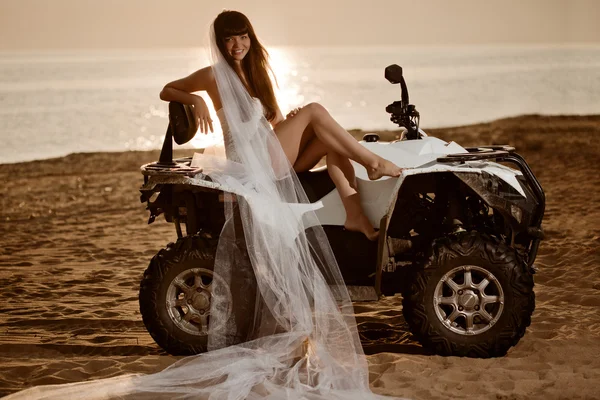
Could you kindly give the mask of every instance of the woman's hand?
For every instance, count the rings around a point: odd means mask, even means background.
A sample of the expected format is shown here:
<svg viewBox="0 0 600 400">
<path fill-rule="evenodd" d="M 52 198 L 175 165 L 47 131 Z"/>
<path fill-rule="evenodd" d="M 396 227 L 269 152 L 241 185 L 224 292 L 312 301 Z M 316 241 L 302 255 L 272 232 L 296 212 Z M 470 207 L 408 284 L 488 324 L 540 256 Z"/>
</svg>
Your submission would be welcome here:
<svg viewBox="0 0 600 400">
<path fill-rule="evenodd" d="M 202 133 L 208 134 L 210 128 L 210 132 L 214 132 L 213 128 L 212 121 L 208 107 L 205 102 L 202 98 L 198 96 L 193 105 L 195 117 L 199 128 Z"/>
<path fill-rule="evenodd" d="M 302 107 L 297 107 L 299 108 L 296 108 L 292 110 L 286 115 L 286 119 L 289 118 L 293 117 L 294 116 L 298 113 L 301 108 Z"/>
</svg>

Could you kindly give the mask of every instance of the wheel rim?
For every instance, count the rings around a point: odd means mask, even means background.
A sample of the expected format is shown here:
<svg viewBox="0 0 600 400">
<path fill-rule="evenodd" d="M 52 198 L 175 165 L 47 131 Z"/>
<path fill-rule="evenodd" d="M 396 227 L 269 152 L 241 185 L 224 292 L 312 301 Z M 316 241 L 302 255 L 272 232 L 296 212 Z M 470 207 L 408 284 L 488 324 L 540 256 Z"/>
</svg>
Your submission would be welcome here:
<svg viewBox="0 0 600 400">
<path fill-rule="evenodd" d="M 219 275 L 210 270 L 202 268 L 191 268 L 182 272 L 172 280 L 167 290 L 166 299 L 168 314 L 174 324 L 180 329 L 189 334 L 197 336 L 207 336 L 209 324 L 225 324 L 231 313 L 231 294 L 228 285 Z M 211 303 L 215 281 L 220 285 L 219 292 L 226 296 L 227 309 L 226 316 L 222 321 L 210 321 L 210 315 Z M 215 329 L 219 329 L 219 326 L 211 326 Z"/>
<path fill-rule="evenodd" d="M 494 275 L 482 267 L 471 265 L 466 265 L 452 269 L 442 277 L 436 286 L 433 298 L 433 304 L 435 312 L 438 318 L 446 328 L 455 333 L 463 335 L 475 335 L 483 333 L 496 324 L 502 314 L 504 306 L 504 294 L 500 283 Z"/>
</svg>

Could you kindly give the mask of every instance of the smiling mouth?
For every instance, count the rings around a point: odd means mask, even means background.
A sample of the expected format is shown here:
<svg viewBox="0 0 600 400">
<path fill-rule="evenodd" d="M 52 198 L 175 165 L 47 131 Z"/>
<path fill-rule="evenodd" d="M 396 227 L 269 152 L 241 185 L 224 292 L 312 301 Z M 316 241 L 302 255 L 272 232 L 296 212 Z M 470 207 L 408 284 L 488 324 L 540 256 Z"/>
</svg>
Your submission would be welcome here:
<svg viewBox="0 0 600 400">
<path fill-rule="evenodd" d="M 237 55 L 241 54 L 243 53 L 243 49 L 241 50 L 236 50 L 232 51 L 232 54 Z"/>
</svg>

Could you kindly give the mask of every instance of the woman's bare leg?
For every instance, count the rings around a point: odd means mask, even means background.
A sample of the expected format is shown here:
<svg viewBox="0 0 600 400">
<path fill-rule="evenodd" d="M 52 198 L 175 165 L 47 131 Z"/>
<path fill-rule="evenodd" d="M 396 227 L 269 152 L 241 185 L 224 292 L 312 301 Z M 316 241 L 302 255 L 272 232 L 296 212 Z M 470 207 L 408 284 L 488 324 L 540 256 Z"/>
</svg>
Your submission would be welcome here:
<svg viewBox="0 0 600 400">
<path fill-rule="evenodd" d="M 296 160 L 290 160 L 296 172 L 302 172 L 307 171 L 312 168 L 320 161 L 323 156 L 327 155 L 328 172 L 337 188 L 346 212 L 346 220 L 344 226 L 348 230 L 361 232 L 365 234 L 369 240 L 376 240 L 379 234 L 373 227 L 364 213 L 357 190 L 357 185 L 353 167 L 348 158 L 341 155 L 327 148 L 323 142 L 318 138 L 310 125 L 301 133 L 298 143 L 300 147 Z"/>
<path fill-rule="evenodd" d="M 304 172 L 314 167 L 321 159 L 326 154 L 327 160 L 328 172 L 338 191 L 346 212 L 346 219 L 344 225 L 347 230 L 361 232 L 365 234 L 369 240 L 376 240 L 379 232 L 375 230 L 364 213 L 361 202 L 353 167 L 348 159 L 332 151 L 328 151 L 327 147 L 316 137 L 306 145 L 304 149 L 299 155 L 294 165 L 295 172 Z"/>
<path fill-rule="evenodd" d="M 314 136 L 318 137 L 328 149 L 353 160 L 364 166 L 370 179 L 375 180 L 385 176 L 399 176 L 402 169 L 391 162 L 373 153 L 360 144 L 331 117 L 325 108 L 316 103 L 311 103 L 300 110 L 296 115 L 281 122 L 275 127 L 275 131 L 288 158 L 293 165 L 301 152 Z M 298 132 L 302 132 L 301 136 Z"/>
<path fill-rule="evenodd" d="M 301 149 L 296 160 L 293 165 L 294 170 L 298 173 L 308 171 L 316 166 L 322 158 L 326 156 L 329 151 L 325 145 L 315 136 L 303 149 Z"/>
<path fill-rule="evenodd" d="M 379 232 L 375 230 L 364 213 L 361 203 L 354 171 L 349 159 L 342 156 L 337 153 L 330 151 L 327 155 L 328 172 L 337 188 L 346 212 L 346 218 L 344 226 L 347 230 L 361 232 L 365 234 L 369 240 L 376 240 Z"/>
</svg>

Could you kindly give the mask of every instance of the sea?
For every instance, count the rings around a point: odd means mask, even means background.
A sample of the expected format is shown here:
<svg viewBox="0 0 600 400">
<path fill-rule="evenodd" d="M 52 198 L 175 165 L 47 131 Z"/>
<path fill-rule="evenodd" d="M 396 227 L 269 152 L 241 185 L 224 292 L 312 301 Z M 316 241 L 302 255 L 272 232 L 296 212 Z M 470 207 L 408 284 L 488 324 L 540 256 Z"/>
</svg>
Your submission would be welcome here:
<svg viewBox="0 0 600 400">
<path fill-rule="evenodd" d="M 400 86 L 385 81 L 384 68 L 395 63 L 403 68 L 410 99 L 420 113 L 422 128 L 459 126 L 524 114 L 565 115 L 600 114 L 600 45 L 577 45 L 512 46 L 454 46 L 440 47 L 424 46 L 316 47 L 274 47 L 269 50 L 278 85 L 277 94 L 282 112 L 312 102 L 320 102 L 344 128 L 370 131 L 396 129 L 385 110 L 387 104 L 400 99 Z M 0 52 L 0 163 L 11 163 L 58 157 L 77 152 L 144 150 L 160 148 L 168 125 L 167 104 L 159 99 L 159 92 L 166 83 L 183 77 L 209 64 L 205 51 L 199 48 L 167 49 L 72 50 Z M 215 133 L 207 135 L 198 133 L 188 147 L 204 147 L 219 141 L 222 135 L 217 123 Z"/>
</svg>

